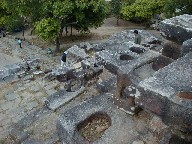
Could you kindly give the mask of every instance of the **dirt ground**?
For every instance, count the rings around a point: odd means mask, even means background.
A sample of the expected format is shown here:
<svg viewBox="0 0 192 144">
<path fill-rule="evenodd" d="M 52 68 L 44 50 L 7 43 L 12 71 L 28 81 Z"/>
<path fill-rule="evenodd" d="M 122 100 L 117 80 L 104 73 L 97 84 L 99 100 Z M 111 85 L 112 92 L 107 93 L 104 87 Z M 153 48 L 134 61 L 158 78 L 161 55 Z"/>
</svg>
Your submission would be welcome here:
<svg viewBox="0 0 192 144">
<path fill-rule="evenodd" d="M 133 22 L 123 20 L 121 19 L 120 18 L 118 26 L 117 24 L 117 19 L 113 17 L 105 19 L 102 26 L 96 29 L 95 28 L 91 28 L 89 33 L 81 33 L 76 30 L 73 29 L 72 32 L 72 36 L 70 28 L 68 28 L 68 33 L 66 37 L 66 31 L 63 31 L 63 36 L 61 40 L 61 50 L 64 50 L 69 47 L 84 41 L 92 43 L 96 43 L 102 40 L 103 41 L 109 38 L 112 34 L 123 31 L 123 30 L 136 29 L 145 29 L 145 27 L 141 24 L 131 23 Z M 26 41 L 38 46 L 42 48 L 50 48 L 54 49 L 55 47 L 54 42 L 50 43 L 46 42 L 42 40 L 36 36 L 35 35 L 31 35 L 31 30 L 29 29 L 25 31 L 25 37 Z M 17 34 L 12 34 L 16 37 L 22 37 L 22 33 L 15 33 Z M 159 35 L 159 32 L 155 30 L 148 30 L 155 34 Z"/>
</svg>

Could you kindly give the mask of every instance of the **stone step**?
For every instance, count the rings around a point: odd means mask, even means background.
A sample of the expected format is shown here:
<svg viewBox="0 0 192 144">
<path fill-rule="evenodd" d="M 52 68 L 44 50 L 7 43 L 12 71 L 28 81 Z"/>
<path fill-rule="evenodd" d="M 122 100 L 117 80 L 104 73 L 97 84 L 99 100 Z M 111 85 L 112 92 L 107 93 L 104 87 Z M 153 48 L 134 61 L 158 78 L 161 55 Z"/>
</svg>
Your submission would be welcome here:
<svg viewBox="0 0 192 144">
<path fill-rule="evenodd" d="M 67 92 L 66 90 L 62 90 L 52 95 L 46 99 L 45 103 L 49 109 L 53 110 L 54 111 L 59 108 L 63 106 L 65 104 L 78 96 L 82 93 L 83 93 L 85 89 L 86 88 L 82 86 L 80 89 L 74 92 Z"/>
</svg>

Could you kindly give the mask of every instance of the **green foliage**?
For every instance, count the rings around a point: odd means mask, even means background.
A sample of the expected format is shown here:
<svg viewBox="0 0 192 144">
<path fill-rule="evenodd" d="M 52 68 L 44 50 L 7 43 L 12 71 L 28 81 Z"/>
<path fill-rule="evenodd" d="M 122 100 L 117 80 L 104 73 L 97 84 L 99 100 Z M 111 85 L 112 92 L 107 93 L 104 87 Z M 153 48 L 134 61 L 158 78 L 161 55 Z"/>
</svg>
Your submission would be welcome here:
<svg viewBox="0 0 192 144">
<path fill-rule="evenodd" d="M 55 40 L 58 36 L 59 38 L 60 28 L 61 30 L 61 25 L 60 21 L 59 21 L 56 19 L 50 18 L 46 18 L 48 19 L 43 19 L 40 21 L 36 23 L 35 28 L 36 26 L 36 31 L 37 33 L 42 39 L 50 41 Z"/>
<path fill-rule="evenodd" d="M 74 15 L 73 16 L 75 20 L 78 23 L 75 26 L 76 29 L 83 31 L 88 31 L 90 27 L 91 28 L 94 27 L 96 28 L 100 26 L 103 22 L 103 21 L 107 16 L 109 12 L 109 8 L 106 3 L 105 0 L 93 0 L 89 2 L 89 0 L 80 0 L 82 1 L 76 0 L 76 7 L 73 12 Z"/>
<path fill-rule="evenodd" d="M 8 8 L 10 7 L 6 7 L 8 3 L 4 3 L 2 0 L 0 3 L 0 12 L 1 10 L 0 17 L 0 27 L 4 27 L 9 31 L 15 30 L 14 29 L 22 26 L 22 19 L 18 14 L 17 12 L 12 13 L 10 9 Z"/>
<path fill-rule="evenodd" d="M 72 24 L 73 27 L 79 30 L 83 31 L 87 31 L 91 28 L 100 26 L 106 17 L 108 13 L 108 8 L 107 3 L 103 0 L 1 0 L 3 1 L 2 5 L 6 8 L 6 12 L 1 16 L 0 14 L 0 23 L 6 25 L 5 23 L 9 23 L 11 26 L 18 25 L 19 20 L 24 25 L 26 22 L 32 24 L 30 25 L 35 26 L 36 31 L 39 36 L 45 40 L 53 41 L 53 40 L 57 39 L 57 45 L 59 45 L 59 38 L 63 28 Z M 0 9 L 1 11 L 1 4 Z M 8 14 L 8 16 L 5 15 Z"/>
<path fill-rule="evenodd" d="M 125 5 L 122 9 L 121 12 L 124 18 L 128 20 L 131 20 L 144 21 L 148 20 L 153 17 L 154 14 L 160 14 L 163 10 L 166 0 L 135 0 L 135 2 L 129 5 Z"/>
<path fill-rule="evenodd" d="M 61 18 L 67 18 L 72 12 L 74 8 L 74 7 L 73 3 L 69 0 L 65 0 L 62 2 L 56 1 L 53 5 L 53 13 L 54 17 Z"/>
<path fill-rule="evenodd" d="M 110 4 L 111 2 L 111 9 L 112 15 L 113 13 L 116 17 L 120 17 L 120 13 L 122 5 L 122 4 L 121 0 L 111 0 Z"/>
<path fill-rule="evenodd" d="M 167 0 L 164 11 L 166 17 L 170 17 L 178 15 L 187 14 L 192 14 L 192 1 L 190 0 Z"/>
</svg>

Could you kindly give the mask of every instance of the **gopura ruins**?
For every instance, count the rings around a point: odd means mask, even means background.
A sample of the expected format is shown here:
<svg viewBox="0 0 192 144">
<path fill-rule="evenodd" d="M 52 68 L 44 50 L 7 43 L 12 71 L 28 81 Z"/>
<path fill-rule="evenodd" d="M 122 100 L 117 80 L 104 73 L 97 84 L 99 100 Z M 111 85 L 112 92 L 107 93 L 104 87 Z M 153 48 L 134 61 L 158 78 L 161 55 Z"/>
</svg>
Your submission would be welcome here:
<svg viewBox="0 0 192 144">
<path fill-rule="evenodd" d="M 67 64 L 63 67 L 56 66 L 58 57 L 49 58 L 46 51 L 30 44 L 26 44 L 26 48 L 20 49 L 15 46 L 14 38 L 10 36 L 0 40 L 1 62 L 8 64 L 0 68 L 0 81 L 1 85 L 0 110 L 0 143 L 17 144 L 86 144 L 90 143 L 95 144 L 188 144 L 192 143 L 192 39 L 192 15 L 182 15 L 164 20 L 160 23 L 160 30 L 162 37 L 157 36 L 145 30 L 138 30 L 141 35 L 142 39 L 141 45 L 135 44 L 133 30 L 127 30 L 113 35 L 105 42 L 94 44 L 85 42 L 75 45 L 68 49 Z M 20 59 L 13 56 L 23 53 Z M 9 61 L 5 58 L 10 57 Z"/>
</svg>

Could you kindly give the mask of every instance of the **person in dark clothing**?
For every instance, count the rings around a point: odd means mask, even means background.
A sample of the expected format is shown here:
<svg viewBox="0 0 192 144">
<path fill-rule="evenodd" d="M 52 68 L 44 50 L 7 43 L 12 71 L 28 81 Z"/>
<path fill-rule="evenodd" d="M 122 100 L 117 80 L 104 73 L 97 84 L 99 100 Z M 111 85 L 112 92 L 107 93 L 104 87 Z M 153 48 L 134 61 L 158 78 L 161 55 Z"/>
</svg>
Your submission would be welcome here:
<svg viewBox="0 0 192 144">
<path fill-rule="evenodd" d="M 19 44 L 20 48 L 22 48 L 21 43 L 22 45 L 22 40 L 19 38 L 17 42 Z"/>
<path fill-rule="evenodd" d="M 141 36 L 138 32 L 138 30 L 134 30 L 135 38 L 135 44 L 141 44 Z"/>
<path fill-rule="evenodd" d="M 66 62 L 67 53 L 69 52 L 65 51 L 62 56 L 61 59 L 61 66 L 65 66 L 64 65 Z"/>
</svg>

